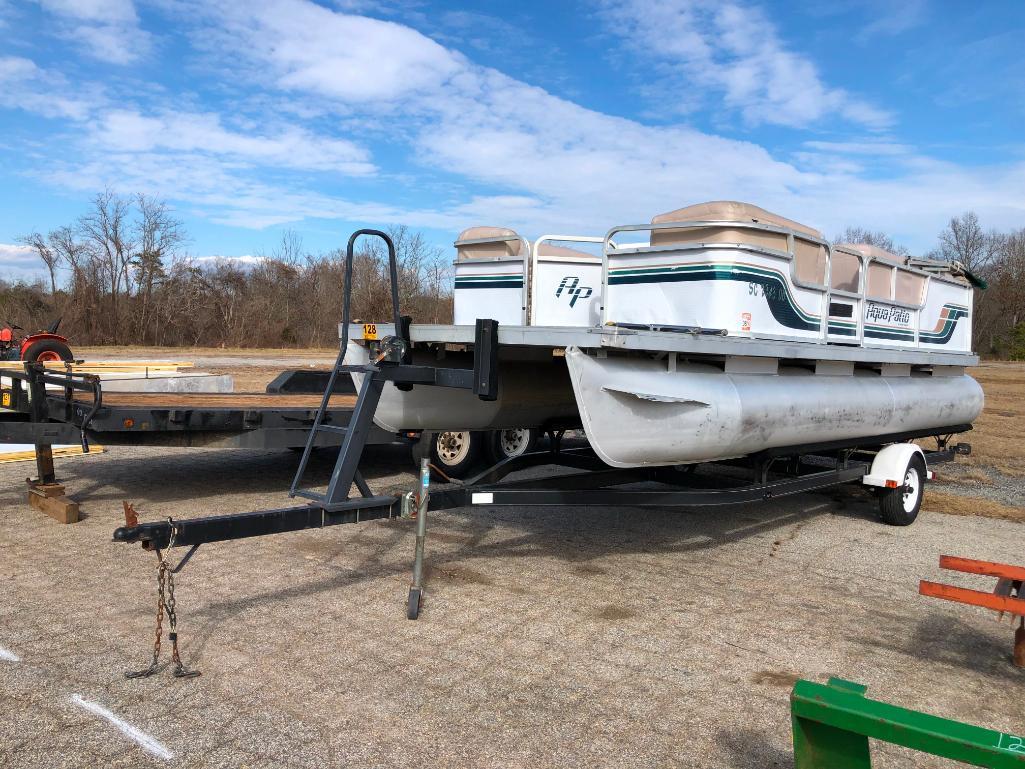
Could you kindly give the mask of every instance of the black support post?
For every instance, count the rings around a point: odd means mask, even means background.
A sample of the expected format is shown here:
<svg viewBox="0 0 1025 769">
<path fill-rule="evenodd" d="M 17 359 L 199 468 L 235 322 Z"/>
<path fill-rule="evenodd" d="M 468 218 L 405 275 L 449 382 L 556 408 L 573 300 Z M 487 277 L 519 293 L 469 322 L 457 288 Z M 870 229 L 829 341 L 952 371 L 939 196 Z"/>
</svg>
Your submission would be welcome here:
<svg viewBox="0 0 1025 769">
<path fill-rule="evenodd" d="M 474 363 L 474 376 L 473 391 L 481 400 L 488 401 L 498 400 L 498 353 L 499 349 L 498 338 L 498 321 L 491 319 L 477 319 L 475 330 Z"/>
<path fill-rule="evenodd" d="M 45 381 L 40 372 L 34 369 L 35 364 L 27 363 L 26 368 L 29 374 L 30 401 L 30 412 L 32 422 L 38 424 L 48 421 Z M 36 459 L 37 473 L 36 483 L 43 485 L 56 483 L 51 443 L 47 442 L 44 435 L 38 434 L 34 445 Z"/>
</svg>

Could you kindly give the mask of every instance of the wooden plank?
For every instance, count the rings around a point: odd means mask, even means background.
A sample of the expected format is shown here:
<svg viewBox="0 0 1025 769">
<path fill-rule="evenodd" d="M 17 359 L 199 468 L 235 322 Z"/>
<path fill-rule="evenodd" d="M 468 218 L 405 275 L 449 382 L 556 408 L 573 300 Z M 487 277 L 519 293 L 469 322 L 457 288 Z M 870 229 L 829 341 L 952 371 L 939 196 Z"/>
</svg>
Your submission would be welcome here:
<svg viewBox="0 0 1025 769">
<path fill-rule="evenodd" d="M 1025 600 L 998 595 L 991 593 L 922 580 L 920 584 L 920 595 L 934 597 L 955 602 L 967 604 L 1018 615 L 1025 616 Z"/>
<path fill-rule="evenodd" d="M 66 496 L 48 497 L 44 496 L 33 489 L 29 491 L 28 500 L 31 506 L 61 523 L 67 524 L 77 522 L 79 518 L 79 504 Z"/>
<path fill-rule="evenodd" d="M 155 361 L 151 362 L 143 361 L 98 361 L 95 362 L 71 363 L 71 370 L 76 371 L 99 370 L 104 371 L 113 369 L 118 370 L 172 370 L 195 367 L 195 363 L 190 361 Z M 0 361 L 0 369 L 24 369 L 24 361 Z M 61 361 L 43 362 L 44 367 L 48 370 L 66 371 L 66 364 Z"/>
<path fill-rule="evenodd" d="M 1017 581 L 1025 581 L 1025 568 L 998 563 L 946 555 L 941 555 L 940 560 L 940 567 L 946 569 L 969 573 L 1009 579 Z"/>
<path fill-rule="evenodd" d="M 49 498 L 64 496 L 65 492 L 65 486 L 58 483 L 52 484 L 38 484 L 30 487 L 30 491 L 42 496 Z"/>
<path fill-rule="evenodd" d="M 248 409 L 271 408 L 298 408 L 317 409 L 322 399 L 322 394 L 227 393 L 155 393 L 103 392 L 103 406 L 134 406 L 154 408 L 237 408 Z M 351 408 L 355 406 L 356 395 L 332 395 L 329 404 L 331 408 Z M 75 398 L 85 401 L 91 401 L 92 395 L 88 393 L 79 393 Z"/>
</svg>

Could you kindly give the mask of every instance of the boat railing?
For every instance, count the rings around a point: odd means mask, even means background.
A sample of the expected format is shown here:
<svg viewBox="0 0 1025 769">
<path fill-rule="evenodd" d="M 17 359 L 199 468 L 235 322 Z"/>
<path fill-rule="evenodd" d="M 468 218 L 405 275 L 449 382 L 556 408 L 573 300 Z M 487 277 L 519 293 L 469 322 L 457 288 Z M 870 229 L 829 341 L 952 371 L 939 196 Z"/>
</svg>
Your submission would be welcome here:
<svg viewBox="0 0 1025 769">
<path fill-rule="evenodd" d="M 787 262 L 788 280 L 793 285 L 819 294 L 820 329 L 816 338 L 804 337 L 799 340 L 871 346 L 920 346 L 920 316 L 929 295 L 930 284 L 934 281 L 963 285 L 954 279 L 914 266 L 860 253 L 851 248 L 834 247 L 827 241 L 805 232 L 773 224 L 719 220 L 694 220 L 616 226 L 609 230 L 603 238 L 600 309 L 600 325 L 615 324 L 617 320 L 610 312 L 609 292 L 610 256 L 651 253 L 725 250 L 750 252 Z M 786 237 L 786 250 L 751 242 L 725 242 L 703 241 L 657 245 L 650 245 L 651 232 L 668 230 L 704 230 L 746 230 L 776 234 Z M 825 250 L 825 265 L 822 284 L 799 278 L 795 241 L 803 241 Z M 833 271 L 836 253 L 858 258 L 858 278 L 856 291 L 833 286 Z M 615 244 L 614 236 L 631 232 L 649 232 L 649 243 Z M 882 270 L 889 270 L 885 294 L 870 277 L 878 278 Z M 917 301 L 908 301 L 907 285 L 917 285 Z M 899 327 L 884 328 L 885 323 L 897 319 Z M 778 338 L 767 334 L 742 333 L 747 336 Z M 970 306 L 971 296 L 969 291 L 967 301 Z"/>
</svg>

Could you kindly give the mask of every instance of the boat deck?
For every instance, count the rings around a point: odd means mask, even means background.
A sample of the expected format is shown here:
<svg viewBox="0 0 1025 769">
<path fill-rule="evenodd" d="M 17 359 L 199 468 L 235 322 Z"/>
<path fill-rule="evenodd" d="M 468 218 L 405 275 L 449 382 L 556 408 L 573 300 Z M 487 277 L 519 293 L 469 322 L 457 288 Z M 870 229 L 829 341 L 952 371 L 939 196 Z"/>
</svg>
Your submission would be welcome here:
<svg viewBox="0 0 1025 769">
<path fill-rule="evenodd" d="M 585 327 L 499 325 L 498 340 L 500 345 L 562 349 L 572 346 L 584 349 L 611 349 L 654 352 L 670 352 L 717 357 L 766 357 L 779 359 L 852 361 L 866 363 L 896 363 L 923 366 L 975 366 L 979 361 L 978 356 L 971 353 L 926 351 L 914 349 L 794 341 L 665 330 L 632 329 L 614 326 Z M 470 325 L 413 324 L 410 329 L 411 341 L 415 344 L 474 344 L 475 328 Z M 363 325 L 350 324 L 348 338 L 354 341 L 364 340 Z M 378 338 L 396 333 L 392 324 L 376 324 Z"/>
</svg>

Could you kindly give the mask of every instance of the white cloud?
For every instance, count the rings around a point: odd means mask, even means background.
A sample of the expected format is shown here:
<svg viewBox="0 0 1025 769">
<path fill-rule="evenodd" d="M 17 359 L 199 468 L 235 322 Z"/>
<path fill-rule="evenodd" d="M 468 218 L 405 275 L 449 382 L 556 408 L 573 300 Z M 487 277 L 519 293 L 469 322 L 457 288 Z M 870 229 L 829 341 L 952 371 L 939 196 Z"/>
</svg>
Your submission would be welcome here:
<svg viewBox="0 0 1025 769">
<path fill-rule="evenodd" d="M 210 113 L 168 112 L 150 116 L 134 110 L 119 109 L 105 113 L 91 131 L 93 139 L 107 150 L 122 152 L 150 152 L 156 150 L 167 150 L 177 152 L 198 152 L 270 166 L 338 172 L 348 175 L 367 175 L 375 171 L 367 150 L 348 140 L 322 137 L 302 128 L 287 126 L 270 136 L 262 136 L 228 130 L 221 123 L 220 116 Z"/>
<path fill-rule="evenodd" d="M 201 266 L 209 264 L 214 265 L 221 263 L 234 264 L 250 267 L 266 261 L 267 257 L 246 254 L 234 256 L 222 255 L 214 255 L 191 257 L 189 261 Z"/>
<path fill-rule="evenodd" d="M 181 11 L 181 17 L 195 19 L 197 35 L 221 52 L 225 77 L 259 97 L 317 104 L 317 129 L 262 128 L 259 135 L 227 128 L 214 114 L 147 112 L 129 105 L 98 124 L 65 164 L 51 163 L 40 174 L 56 185 L 91 192 L 109 185 L 123 192 L 147 191 L 183 203 L 218 223 L 258 228 L 310 219 L 378 224 L 397 223 L 454 231 L 477 222 L 513 226 L 528 236 L 551 230 L 601 234 L 614 224 L 648 220 L 653 214 L 708 199 L 745 199 L 832 233 L 851 223 L 887 230 L 914 248 L 926 249 L 949 216 L 974 207 L 989 226 L 1006 227 L 1025 219 L 1025 164 L 986 168 L 964 168 L 930 159 L 888 138 L 809 142 L 787 163 L 756 144 L 729 139 L 681 126 L 654 126 L 592 110 L 472 61 L 405 26 L 348 16 L 302 0 L 282 0 L 272 5 L 202 4 Z M 304 157 L 302 142 L 335 149 L 337 164 L 368 162 L 336 135 L 341 125 L 358 126 L 367 140 L 384 136 L 394 155 L 408 149 L 410 158 L 399 158 L 408 186 L 424 188 L 424 180 L 444 180 L 428 193 L 410 194 L 398 183 L 381 192 L 348 197 L 311 190 L 302 177 L 260 173 L 262 166 L 305 168 L 319 149 Z M 739 108 L 756 110 L 785 105 L 809 115 L 816 111 L 788 91 L 765 87 Z M 805 59 L 788 59 L 796 79 L 812 77 L 819 94 L 832 95 L 832 111 L 854 108 L 821 83 Z M 683 36 L 679 45 L 708 45 L 703 36 Z M 362 36 L 352 48 L 342 44 L 358 31 Z M 768 27 L 771 53 L 781 46 Z M 333 132 L 323 129 L 332 114 L 338 119 Z M 289 152 L 304 160 L 285 166 Z"/>
<path fill-rule="evenodd" d="M 896 36 L 916 27 L 924 22 L 928 10 L 926 0 L 901 0 L 897 3 L 891 0 L 875 0 L 870 4 L 870 12 L 874 14 L 875 18 L 858 32 L 857 39 L 861 42 L 867 42 L 875 38 L 883 36 Z"/>
<path fill-rule="evenodd" d="M 78 90 L 93 91 L 91 98 L 83 98 L 79 95 L 73 95 L 73 90 L 58 73 L 42 69 L 29 59 L 15 56 L 0 56 L 0 106 L 28 111 L 46 117 L 84 119 L 101 97 L 93 87 Z"/>
<path fill-rule="evenodd" d="M 786 47 L 770 18 L 758 7 L 727 0 L 600 0 L 610 30 L 644 62 L 655 61 L 658 67 L 653 76 L 665 78 L 664 88 L 655 89 L 669 113 L 692 110 L 693 102 L 680 100 L 674 94 L 685 93 L 692 100 L 694 89 L 721 95 L 721 104 L 708 100 L 711 111 L 721 107 L 739 111 L 749 124 L 769 123 L 801 128 L 834 116 L 875 129 L 890 124 L 892 116 L 840 89 L 825 85 L 811 59 Z"/>
<path fill-rule="evenodd" d="M 41 6 L 56 18 L 56 26 L 50 31 L 82 48 L 93 57 L 112 64 L 125 65 L 135 62 L 149 50 L 151 43 L 150 35 L 142 29 L 132 0 L 38 0 Z"/>
<path fill-rule="evenodd" d="M 369 105 L 345 81 L 354 77 L 373 77 L 374 67 L 337 54 L 337 40 L 353 26 L 350 17 L 298 0 L 285 0 L 269 12 L 252 14 L 243 6 L 224 6 L 220 23 L 237 42 L 230 51 L 268 69 L 272 80 L 343 114 L 370 114 L 399 102 L 419 161 L 497 189 L 497 193 L 461 200 L 441 200 L 430 210 L 316 201 L 317 216 L 339 207 L 349 219 L 363 211 L 365 221 L 404 221 L 415 226 L 458 226 L 486 220 L 531 231 L 576 229 L 600 233 L 616 222 L 645 220 L 658 212 L 706 199 L 729 198 L 748 199 L 828 231 L 855 221 L 885 228 L 924 246 L 951 215 L 971 206 L 988 212 L 995 227 L 1025 214 L 1025 169 L 1021 164 L 969 170 L 908 154 L 890 178 L 862 178 L 857 163 L 824 168 L 783 163 L 757 144 L 731 140 L 687 128 L 651 126 L 593 111 L 441 49 L 435 42 L 407 28 L 401 35 L 405 45 L 392 51 L 387 77 L 379 82 Z M 811 120 L 838 113 L 859 116 L 872 126 L 885 122 L 883 114 L 822 83 L 808 59 L 784 50 L 769 21 L 759 12 L 745 18 L 739 6 L 730 3 L 714 11 L 697 3 L 687 6 L 711 19 L 726 39 L 712 48 L 711 36 L 682 20 L 680 26 L 651 31 L 668 50 L 698 50 L 697 65 L 726 57 L 725 74 L 708 69 L 709 82 L 725 82 L 737 105 L 754 116 L 786 114 Z M 899 143 L 879 140 L 816 149 L 838 153 L 872 149 L 877 154 L 900 151 Z M 392 26 L 369 25 L 363 31 L 380 39 L 362 41 L 364 48 L 377 50 L 399 33 Z M 652 8 L 680 8 L 680 3 L 664 1 Z M 755 53 L 741 56 L 748 44 Z"/>
<path fill-rule="evenodd" d="M 35 251 L 26 245 L 0 243 L 0 279 L 8 282 L 25 281 L 32 281 L 42 277 L 46 274 L 46 270 Z"/>
<path fill-rule="evenodd" d="M 802 145 L 813 150 L 842 154 L 889 156 L 909 155 L 914 152 L 913 148 L 909 145 L 891 141 L 849 141 L 845 142 L 823 141 L 806 141 Z"/>
<path fill-rule="evenodd" d="M 260 46 L 258 54 L 274 71 L 277 85 L 286 90 L 313 91 L 351 102 L 414 99 L 423 90 L 459 73 L 465 65 L 464 58 L 406 26 L 371 18 L 337 13 L 312 3 L 278 2 L 240 4 L 226 3 L 205 9 L 212 13 L 223 12 L 219 19 L 233 48 Z"/>
</svg>

